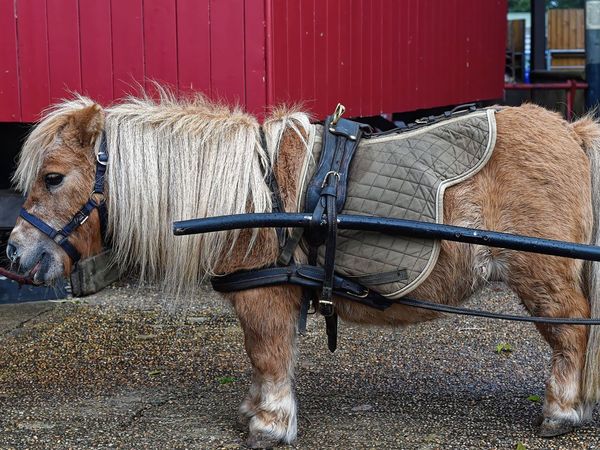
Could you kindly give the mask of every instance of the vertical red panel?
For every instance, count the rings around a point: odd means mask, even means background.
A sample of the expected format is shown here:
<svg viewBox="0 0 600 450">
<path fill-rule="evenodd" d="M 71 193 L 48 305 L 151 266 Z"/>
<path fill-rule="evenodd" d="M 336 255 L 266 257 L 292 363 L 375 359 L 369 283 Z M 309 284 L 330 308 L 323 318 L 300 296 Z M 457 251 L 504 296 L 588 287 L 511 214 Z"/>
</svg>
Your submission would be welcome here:
<svg viewBox="0 0 600 450">
<path fill-rule="evenodd" d="M 393 37 L 393 28 L 392 24 L 393 16 L 393 0 L 383 0 L 381 7 L 384 12 L 382 20 L 382 56 L 381 79 L 381 90 L 382 94 L 381 105 L 381 111 L 388 113 L 393 111 L 393 95 L 395 87 L 392 81 L 392 55 L 393 49 L 392 45 Z"/>
<path fill-rule="evenodd" d="M 329 0 L 325 2 L 327 6 L 326 25 L 326 33 L 325 37 L 327 61 L 326 62 L 327 71 L 325 89 L 323 93 L 326 98 L 325 108 L 328 114 L 333 111 L 337 103 L 341 100 L 338 95 L 339 79 L 340 46 L 339 37 L 339 11 L 340 9 L 339 0 Z"/>
<path fill-rule="evenodd" d="M 314 16 L 315 10 L 315 0 L 309 0 L 300 2 L 301 10 L 301 23 L 302 43 L 300 57 L 302 61 L 301 84 L 302 88 L 300 99 L 304 102 L 304 106 L 309 110 L 313 110 L 315 106 L 315 99 L 317 96 L 317 88 L 315 80 L 315 28 Z"/>
<path fill-rule="evenodd" d="M 178 86 L 177 47 L 177 24 L 176 5 L 173 1 L 155 0 L 144 0 L 143 6 L 144 42 L 146 89 L 150 92 L 154 91 L 152 82 L 157 82 L 166 87 L 176 90 Z"/>
<path fill-rule="evenodd" d="M 210 4 L 209 0 L 177 0 L 177 59 L 180 91 L 199 91 L 210 96 L 210 44 L 209 11 Z"/>
<path fill-rule="evenodd" d="M 81 66 L 82 88 L 84 93 L 102 104 L 109 104 L 113 99 L 113 75 L 112 52 L 111 21 L 111 6 L 109 2 L 90 0 L 80 0 L 80 5 Z"/>
<path fill-rule="evenodd" d="M 363 15 L 362 28 L 363 45 L 362 78 L 362 88 L 363 92 L 362 101 L 360 108 L 362 116 L 370 115 L 373 109 L 373 61 L 373 49 L 372 45 L 373 39 L 373 6 L 371 0 L 363 0 L 362 17 Z"/>
<path fill-rule="evenodd" d="M 29 122 L 38 120 L 41 112 L 50 104 L 49 85 L 47 26 L 47 19 L 45 2 L 37 4 L 34 8 L 29 2 L 21 1 L 17 3 L 17 25 L 18 41 L 21 106 L 22 121 Z"/>
<path fill-rule="evenodd" d="M 445 52 L 447 60 L 452 66 L 452 70 L 448 71 L 447 78 L 447 83 L 449 103 L 454 104 L 458 98 L 457 89 L 458 80 L 456 67 L 458 63 L 456 56 L 458 47 L 451 39 L 446 44 L 444 52 Z M 452 36 L 456 36 L 457 30 L 459 8 L 456 0 L 450 0 L 449 12 L 447 19 L 449 28 L 448 31 Z"/>
<path fill-rule="evenodd" d="M 344 5 L 342 0 L 340 11 L 338 11 L 339 17 L 339 25 L 340 29 L 339 33 L 340 49 L 339 74 L 338 81 L 339 85 L 338 90 L 338 101 L 344 104 L 349 109 L 356 101 L 352 88 L 352 78 L 354 74 L 351 69 L 352 57 L 353 49 L 351 45 L 351 38 L 353 30 L 351 28 L 351 21 L 352 11 Z M 351 116 L 350 109 L 346 115 Z"/>
<path fill-rule="evenodd" d="M 268 28 L 270 32 L 268 49 L 269 53 L 268 74 L 268 79 L 270 94 L 270 103 L 276 105 L 282 102 L 289 102 L 290 100 L 287 95 L 287 65 L 288 61 L 287 56 L 287 31 L 286 24 L 287 4 L 285 1 L 267 0 L 269 14 L 267 20 L 269 20 Z"/>
<path fill-rule="evenodd" d="M 439 38 L 434 27 L 436 4 L 435 0 L 423 0 L 421 3 L 422 8 L 419 12 L 419 20 L 423 21 L 420 27 L 420 38 L 422 46 L 420 52 L 422 56 L 419 77 L 419 88 L 420 108 L 430 108 L 435 101 L 434 87 L 435 67 L 434 63 L 436 55 L 434 53 L 435 40 Z M 443 101 L 441 98 L 437 101 Z"/>
<path fill-rule="evenodd" d="M 480 88 L 483 81 L 480 80 L 482 68 L 481 66 L 482 60 L 482 40 L 484 36 L 482 34 L 483 16 L 480 2 L 472 2 L 471 3 L 469 19 L 470 25 L 470 34 L 469 39 L 471 60 L 469 66 L 468 75 L 471 87 L 470 90 L 470 95 L 475 99 L 480 99 Z"/>
<path fill-rule="evenodd" d="M 366 100 L 365 90 L 363 80 L 363 67 L 367 63 L 365 57 L 365 50 L 363 36 L 362 20 L 363 4 L 363 0 L 351 0 L 351 6 L 352 14 L 350 20 L 350 26 L 352 31 L 350 39 L 351 49 L 351 65 L 352 77 L 351 81 L 352 103 L 348 105 L 348 116 L 358 116 L 362 115 L 362 106 Z"/>
<path fill-rule="evenodd" d="M 503 95 L 505 59 L 499 55 L 505 51 L 506 34 L 507 32 L 506 22 L 498 19 L 501 17 L 506 17 L 506 13 L 508 9 L 507 0 L 497 0 L 495 6 L 489 13 L 487 22 L 493 24 L 492 30 L 487 30 L 488 36 L 488 47 L 485 51 L 487 58 L 487 62 L 489 86 L 489 92 L 486 92 L 486 98 L 501 99 Z"/>
<path fill-rule="evenodd" d="M 408 31 L 408 38 L 405 55 L 400 54 L 400 62 L 407 70 L 406 83 L 404 86 L 406 93 L 406 101 L 399 103 L 395 110 L 402 111 L 418 109 L 420 92 L 418 84 L 419 60 L 422 56 L 419 52 L 420 41 L 419 28 L 419 4 L 409 0 L 405 0 L 406 14 L 406 24 Z M 405 47 L 401 45 L 400 49 Z"/>
<path fill-rule="evenodd" d="M 383 10 L 380 0 L 373 3 L 373 19 L 372 36 L 371 53 L 373 58 L 372 69 L 372 81 L 373 85 L 372 92 L 371 115 L 381 114 L 382 110 L 382 98 L 383 94 L 382 85 L 383 74 L 382 70 L 383 66 L 383 47 L 385 44 L 382 40 Z"/>
<path fill-rule="evenodd" d="M 300 101 L 302 93 L 302 66 L 304 61 L 298 56 L 302 54 L 302 39 L 300 2 L 297 0 L 287 0 L 287 24 L 286 28 L 287 42 L 287 56 L 288 60 L 287 64 L 288 70 L 287 82 L 289 97 L 293 102 Z"/>
<path fill-rule="evenodd" d="M 118 98 L 138 92 L 140 86 L 144 87 L 144 40 L 143 17 L 143 7 L 142 0 L 111 0 L 112 36 L 113 88 L 114 97 Z"/>
<path fill-rule="evenodd" d="M 264 107 L 267 101 L 266 94 L 266 61 L 265 57 L 266 51 L 265 5 L 264 0 L 245 0 L 245 85 L 246 109 L 262 118 L 264 115 Z"/>
<path fill-rule="evenodd" d="M 244 35 L 244 0 L 212 0 L 210 12 L 211 38 L 211 77 L 212 93 L 214 97 L 224 99 L 231 103 L 245 104 Z"/>
<path fill-rule="evenodd" d="M 0 121 L 7 121 L 12 122 L 21 120 L 19 92 L 19 87 L 16 32 L 16 18 L 15 4 L 14 0 L 0 0 L 0 42 L 3 42 L 0 46 Z"/>
<path fill-rule="evenodd" d="M 328 56 L 327 49 L 328 45 L 327 26 L 327 2 L 316 0 L 315 5 L 314 17 L 315 25 L 315 64 L 313 68 L 317 92 L 317 96 L 315 104 L 315 112 L 319 118 L 324 118 L 329 109 L 327 94 L 329 89 L 328 82 L 328 67 L 327 62 Z"/>
<path fill-rule="evenodd" d="M 442 105 L 448 100 L 443 95 L 443 89 L 446 82 L 444 72 L 448 70 L 448 61 L 447 56 L 442 53 L 441 49 L 444 40 L 440 37 L 445 35 L 444 28 L 447 18 L 442 19 L 442 15 L 446 12 L 447 3 L 430 0 L 428 15 L 430 26 L 429 40 L 428 42 L 429 64 L 428 64 L 430 76 L 427 90 L 429 105 L 436 105 L 436 103 L 441 101 Z"/>
<path fill-rule="evenodd" d="M 48 43 L 50 86 L 50 102 L 55 102 L 70 95 L 71 92 L 81 92 L 81 71 L 79 37 L 79 16 L 77 0 L 47 0 Z"/>
<path fill-rule="evenodd" d="M 412 38 L 410 34 L 408 15 L 408 0 L 398 0 L 393 2 L 393 9 L 389 11 L 393 21 L 391 25 L 393 29 L 391 42 L 392 56 L 392 62 L 390 70 L 393 73 L 392 80 L 394 87 L 390 94 L 392 104 L 388 106 L 388 111 L 393 112 L 397 111 L 397 105 L 410 103 L 411 94 L 408 82 L 408 74 L 411 64 L 406 64 L 410 57 L 409 52 Z"/>
</svg>

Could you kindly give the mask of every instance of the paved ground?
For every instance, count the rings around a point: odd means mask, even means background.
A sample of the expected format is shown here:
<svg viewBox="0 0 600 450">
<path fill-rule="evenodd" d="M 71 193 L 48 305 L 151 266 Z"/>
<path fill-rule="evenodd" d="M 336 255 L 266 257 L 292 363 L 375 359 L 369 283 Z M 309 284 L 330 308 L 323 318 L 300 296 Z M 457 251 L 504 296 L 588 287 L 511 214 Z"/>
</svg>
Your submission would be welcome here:
<svg viewBox="0 0 600 450">
<path fill-rule="evenodd" d="M 115 448 L 156 449 L 183 448 L 237 448 L 244 442 L 244 431 L 236 424 L 236 411 L 249 383 L 249 368 L 243 352 L 242 336 L 233 313 L 208 289 L 196 305 L 185 302 L 166 308 L 156 306 L 164 302 L 159 291 L 123 286 L 108 289 L 86 300 L 86 304 L 64 303 L 24 304 L 0 307 L 0 449 L 50 448 L 57 449 Z M 546 441 L 535 436 L 532 420 L 541 412 L 541 404 L 527 399 L 532 395 L 543 396 L 543 384 L 549 361 L 548 350 L 532 326 L 454 317 L 407 329 L 369 329 L 341 325 L 339 350 L 333 355 L 328 354 L 320 320 L 310 320 L 308 336 L 301 341 L 297 383 L 300 408 L 298 449 L 398 448 L 402 449 L 475 448 L 515 449 L 520 442 L 527 449 L 600 449 L 600 419 L 596 412 L 595 423 L 567 436 Z M 500 285 L 492 285 L 469 304 L 486 309 L 522 312 L 515 299 Z M 513 351 L 498 355 L 498 343 L 509 343 Z"/>
</svg>

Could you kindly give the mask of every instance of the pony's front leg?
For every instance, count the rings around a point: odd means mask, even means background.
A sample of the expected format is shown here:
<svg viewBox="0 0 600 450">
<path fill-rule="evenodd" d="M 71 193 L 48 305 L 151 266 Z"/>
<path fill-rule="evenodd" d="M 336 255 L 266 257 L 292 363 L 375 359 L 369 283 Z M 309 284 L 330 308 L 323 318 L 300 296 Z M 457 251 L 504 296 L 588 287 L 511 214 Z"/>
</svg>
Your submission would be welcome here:
<svg viewBox="0 0 600 450">
<path fill-rule="evenodd" d="M 230 296 L 244 332 L 245 347 L 254 371 L 250 391 L 240 408 L 240 416 L 248 422 L 249 430 L 248 445 L 254 448 L 268 447 L 282 443 L 290 443 L 295 439 L 297 430 L 296 404 L 293 381 L 296 347 L 296 323 L 299 310 L 300 292 L 298 288 L 283 286 L 279 287 L 263 288 L 239 292 Z"/>
</svg>

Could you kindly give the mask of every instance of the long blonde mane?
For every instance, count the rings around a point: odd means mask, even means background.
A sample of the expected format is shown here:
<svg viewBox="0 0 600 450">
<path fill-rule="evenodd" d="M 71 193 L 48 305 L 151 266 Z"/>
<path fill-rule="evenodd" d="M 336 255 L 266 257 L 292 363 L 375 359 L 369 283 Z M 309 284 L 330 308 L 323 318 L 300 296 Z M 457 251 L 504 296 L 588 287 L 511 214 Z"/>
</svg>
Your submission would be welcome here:
<svg viewBox="0 0 600 450">
<path fill-rule="evenodd" d="M 198 285 L 204 276 L 214 274 L 219 261 L 235 244 L 239 232 L 231 231 L 175 238 L 172 233 L 172 221 L 192 218 L 253 212 L 269 212 L 272 206 L 272 195 L 264 178 L 277 158 L 278 144 L 284 131 L 290 128 L 301 137 L 307 136 L 310 123 L 307 114 L 291 110 L 284 114 L 279 110 L 275 116 L 266 120 L 263 128 L 268 145 L 266 149 L 261 145 L 260 126 L 256 118 L 240 110 L 211 102 L 202 96 L 186 99 L 179 99 L 162 90 L 160 100 L 154 100 L 148 97 L 130 98 L 105 110 L 105 130 L 109 154 L 107 177 L 109 228 L 115 259 L 124 268 L 138 267 L 142 280 L 165 282 L 170 288 L 188 290 Z M 44 158 L 54 144 L 59 127 L 69 113 L 93 104 L 92 100 L 80 96 L 53 107 L 33 131 L 24 146 L 14 181 L 23 192 L 29 189 L 43 164 Z"/>
</svg>

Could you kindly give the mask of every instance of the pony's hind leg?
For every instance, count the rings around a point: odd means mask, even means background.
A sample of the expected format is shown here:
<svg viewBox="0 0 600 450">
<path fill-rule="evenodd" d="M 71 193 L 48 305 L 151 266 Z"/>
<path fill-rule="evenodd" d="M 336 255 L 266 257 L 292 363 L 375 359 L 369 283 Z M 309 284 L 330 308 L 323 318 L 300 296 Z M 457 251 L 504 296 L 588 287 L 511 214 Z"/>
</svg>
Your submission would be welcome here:
<svg viewBox="0 0 600 450">
<path fill-rule="evenodd" d="M 248 395 L 240 407 L 240 418 L 248 423 L 249 431 L 248 445 L 253 448 L 269 447 L 281 443 L 290 443 L 295 439 L 297 431 L 296 404 L 293 381 L 296 345 L 296 320 L 299 309 L 299 288 L 281 287 L 263 288 L 239 292 L 232 295 L 231 299 L 243 330 L 246 351 L 253 367 L 252 384 Z"/>
<path fill-rule="evenodd" d="M 587 333 L 586 326 L 535 324 L 538 330 L 549 344 L 553 351 L 550 376 L 547 381 L 543 414 L 539 432 L 541 436 L 550 437 L 566 433 L 587 419 L 589 412 L 581 400 L 582 374 L 585 359 Z M 532 315 L 548 317 L 583 318 L 589 317 L 589 307 L 588 302 L 582 290 L 579 278 L 581 263 L 567 258 L 545 257 L 533 254 L 515 254 L 510 259 L 508 284 L 512 287 Z"/>
</svg>

